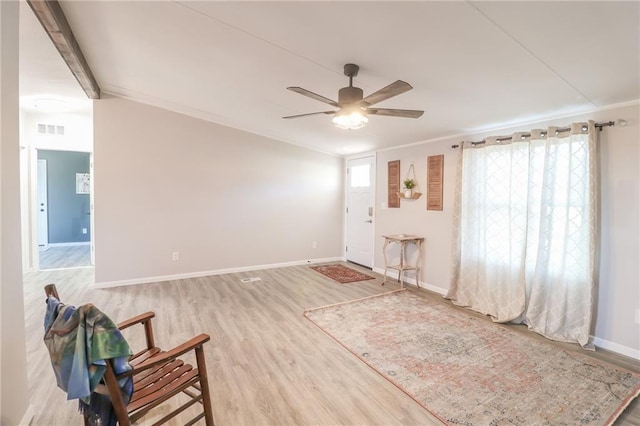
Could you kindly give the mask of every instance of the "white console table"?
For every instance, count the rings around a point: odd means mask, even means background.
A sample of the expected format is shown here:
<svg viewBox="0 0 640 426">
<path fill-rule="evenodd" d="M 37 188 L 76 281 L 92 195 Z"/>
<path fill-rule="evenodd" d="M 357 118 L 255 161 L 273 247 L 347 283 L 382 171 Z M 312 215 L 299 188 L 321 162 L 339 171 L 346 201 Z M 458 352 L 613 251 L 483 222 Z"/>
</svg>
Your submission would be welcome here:
<svg viewBox="0 0 640 426">
<path fill-rule="evenodd" d="M 398 281 L 403 289 L 404 281 L 404 275 L 405 271 L 412 270 L 416 270 L 416 281 L 417 287 L 420 287 L 420 274 L 422 259 L 422 243 L 425 238 L 412 235 L 399 234 L 395 235 L 383 235 L 385 242 L 383 246 L 383 252 L 385 264 L 384 278 L 383 279 L 382 286 L 386 283 L 388 269 L 393 269 L 398 271 Z M 389 265 L 387 253 L 387 245 L 396 243 L 400 245 L 400 257 L 399 264 Z M 407 263 L 406 254 L 406 243 L 411 243 L 415 245 L 417 249 L 417 257 L 414 264 Z"/>
</svg>

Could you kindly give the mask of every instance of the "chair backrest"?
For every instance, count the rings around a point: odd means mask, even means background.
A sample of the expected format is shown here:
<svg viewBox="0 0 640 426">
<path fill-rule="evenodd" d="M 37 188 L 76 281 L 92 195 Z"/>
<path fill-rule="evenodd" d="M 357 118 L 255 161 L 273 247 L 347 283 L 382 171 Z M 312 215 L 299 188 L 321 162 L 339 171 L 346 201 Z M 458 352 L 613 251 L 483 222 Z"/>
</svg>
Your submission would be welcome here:
<svg viewBox="0 0 640 426">
<path fill-rule="evenodd" d="M 151 321 L 154 316 L 153 312 L 147 312 L 123 322 L 117 326 L 121 330 L 137 324 L 144 325 L 147 347 L 136 353 L 129 359 L 132 369 L 128 371 L 121 370 L 117 359 L 106 359 L 106 367 L 102 380 L 105 386 L 100 386 L 108 394 L 115 419 L 111 416 L 114 425 L 116 420 L 120 425 L 127 426 L 141 418 L 151 410 L 179 394 L 188 395 L 188 401 L 159 420 L 154 424 L 161 424 L 171 419 L 197 402 L 203 405 L 202 413 L 196 416 L 189 424 L 193 424 L 203 417 L 207 426 L 214 426 L 203 346 L 210 338 L 207 334 L 202 334 L 193 338 L 181 345 L 168 351 L 162 351 L 155 346 Z M 196 368 L 182 362 L 178 357 L 192 350 L 195 352 Z M 55 284 L 49 284 L 44 288 L 47 299 L 52 296 L 61 301 Z M 121 388 L 126 379 L 130 379 L 135 384 L 131 397 Z M 88 410 L 84 410 L 85 425 L 90 424 Z"/>
<path fill-rule="evenodd" d="M 52 296 L 59 300 L 60 300 L 55 284 L 49 284 L 44 287 L 45 293 L 47 298 L 50 296 Z"/>
</svg>

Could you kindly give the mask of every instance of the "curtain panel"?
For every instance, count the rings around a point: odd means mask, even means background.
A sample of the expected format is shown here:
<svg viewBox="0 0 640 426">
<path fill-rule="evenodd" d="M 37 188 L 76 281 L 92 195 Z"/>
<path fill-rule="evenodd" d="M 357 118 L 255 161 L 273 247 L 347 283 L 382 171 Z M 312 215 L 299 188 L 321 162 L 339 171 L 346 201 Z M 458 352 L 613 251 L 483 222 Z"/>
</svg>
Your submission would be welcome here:
<svg viewBox="0 0 640 426">
<path fill-rule="evenodd" d="M 457 304 L 491 316 L 497 322 L 525 323 L 532 330 L 554 340 L 579 343 L 584 347 L 589 341 L 597 274 L 596 267 L 599 233 L 599 164 L 595 123 L 591 121 L 587 123 L 573 123 L 567 132 L 556 127 L 511 135 L 510 141 L 501 141 L 498 137 L 489 138 L 481 145 L 464 144 L 459 158 L 456 185 L 452 279 L 448 298 Z"/>
</svg>

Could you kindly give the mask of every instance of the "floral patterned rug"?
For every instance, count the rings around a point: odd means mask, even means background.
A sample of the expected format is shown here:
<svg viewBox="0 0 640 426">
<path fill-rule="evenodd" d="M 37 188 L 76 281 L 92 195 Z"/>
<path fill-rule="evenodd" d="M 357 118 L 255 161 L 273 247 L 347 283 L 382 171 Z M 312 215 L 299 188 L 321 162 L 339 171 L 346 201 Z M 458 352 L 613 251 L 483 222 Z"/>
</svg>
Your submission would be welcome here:
<svg viewBox="0 0 640 426">
<path fill-rule="evenodd" d="M 323 265 L 310 267 L 314 270 L 340 283 L 348 283 L 367 280 L 375 279 L 375 277 L 370 276 L 345 266 L 338 264 L 333 264 L 329 265 Z"/>
<path fill-rule="evenodd" d="M 514 331 L 507 325 L 495 324 L 454 309 L 444 304 L 422 298 L 407 291 L 400 290 L 372 297 L 306 311 L 305 316 L 335 340 L 445 423 L 471 425 L 535 425 L 564 424 L 607 425 L 612 423 L 632 400 L 640 394 L 640 373 L 627 371 L 580 354 L 563 350 L 551 344 Z"/>
</svg>

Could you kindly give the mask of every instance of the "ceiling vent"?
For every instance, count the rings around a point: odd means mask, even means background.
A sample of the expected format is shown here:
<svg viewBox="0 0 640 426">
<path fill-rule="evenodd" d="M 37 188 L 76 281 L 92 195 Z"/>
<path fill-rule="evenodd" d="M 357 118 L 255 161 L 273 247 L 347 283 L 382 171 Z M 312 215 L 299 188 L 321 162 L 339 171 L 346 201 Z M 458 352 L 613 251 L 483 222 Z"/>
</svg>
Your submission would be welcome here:
<svg viewBox="0 0 640 426">
<path fill-rule="evenodd" d="M 46 124 L 42 123 L 38 123 L 37 126 L 37 133 L 41 134 L 58 135 L 64 135 L 65 128 L 61 125 Z"/>
</svg>

